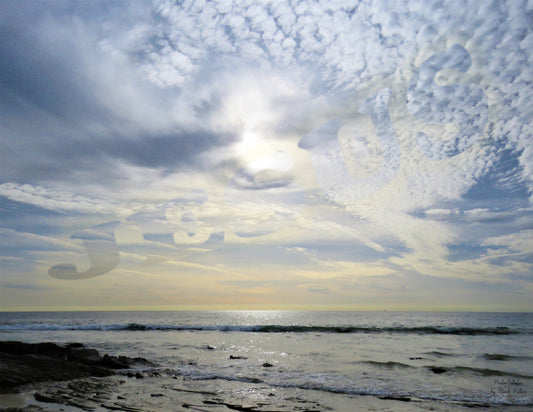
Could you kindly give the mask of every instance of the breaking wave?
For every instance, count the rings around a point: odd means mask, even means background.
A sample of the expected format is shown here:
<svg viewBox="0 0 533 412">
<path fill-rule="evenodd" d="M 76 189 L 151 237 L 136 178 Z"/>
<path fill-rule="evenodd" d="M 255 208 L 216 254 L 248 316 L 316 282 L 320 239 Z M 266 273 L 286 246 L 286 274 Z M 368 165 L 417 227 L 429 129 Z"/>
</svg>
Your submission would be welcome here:
<svg viewBox="0 0 533 412">
<path fill-rule="evenodd" d="M 109 331 L 210 331 L 233 332 L 280 333 L 339 333 L 344 334 L 355 333 L 372 334 L 387 333 L 391 334 L 446 335 L 506 335 L 526 333 L 532 333 L 505 327 L 474 328 L 470 327 L 453 327 L 433 326 L 411 327 L 402 326 L 386 327 L 362 326 L 316 326 L 294 325 L 177 325 L 151 324 L 128 323 L 126 324 L 97 324 L 75 325 L 41 324 L 8 324 L 0 325 L 0 331 L 47 330 Z"/>
</svg>

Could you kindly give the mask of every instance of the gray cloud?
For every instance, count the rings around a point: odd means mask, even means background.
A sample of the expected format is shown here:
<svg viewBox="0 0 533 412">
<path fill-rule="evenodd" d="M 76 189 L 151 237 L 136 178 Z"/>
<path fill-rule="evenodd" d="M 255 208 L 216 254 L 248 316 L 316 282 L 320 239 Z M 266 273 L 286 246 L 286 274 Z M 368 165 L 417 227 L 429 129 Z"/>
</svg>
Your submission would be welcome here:
<svg viewBox="0 0 533 412">
<path fill-rule="evenodd" d="M 230 133 L 197 126 L 205 123 L 205 115 L 219 105 L 224 96 L 194 96 L 192 90 L 201 79 L 215 80 L 220 71 L 228 71 L 230 62 L 266 70 L 276 68 L 318 74 L 316 91 L 342 85 L 343 90 L 365 86 L 373 77 L 390 75 L 401 66 L 412 64 L 411 57 L 425 43 L 458 33 L 471 40 L 469 51 L 487 74 L 487 83 L 482 85 L 465 81 L 438 87 L 432 80 L 438 69 L 447 65 L 466 71 L 470 59 L 440 60 L 428 80 L 431 84 L 408 97 L 413 114 L 424 121 L 459 122 L 463 128 L 449 148 L 420 140 L 430 153 L 454 153 L 467 147 L 466 136 L 478 135 L 486 120 L 486 94 L 489 90 L 501 103 L 500 119 L 492 123 L 492 130 L 507 137 L 508 143 L 523 151 L 520 159 L 526 179 L 532 175 L 532 152 L 526 143 L 527 132 L 508 126 L 530 117 L 532 107 L 526 102 L 531 91 L 528 47 L 532 39 L 527 22 L 527 6 L 517 2 L 462 7 L 460 0 L 452 5 L 437 2 L 422 6 L 415 1 L 395 6 L 394 13 L 386 2 L 376 1 L 355 5 L 350 2 L 281 4 L 276 2 L 259 5 L 217 1 L 202 7 L 192 1 L 175 4 L 156 2 L 153 7 L 143 3 L 95 2 L 88 4 L 57 2 L 53 7 L 22 2 L 20 6 L 6 5 L 2 26 L 4 38 L 0 70 L 3 80 L 3 153 L 13 154 L 3 166 L 3 181 L 36 182 L 37 176 L 42 180 L 57 180 L 75 170 L 82 170 L 99 180 L 105 172 L 110 180 L 118 180 L 122 176 L 113 168 L 115 159 L 150 168 L 176 169 L 195 162 L 197 154 L 233 141 L 236 137 Z M 429 93 L 443 90 L 460 93 L 437 99 L 434 92 L 423 116 L 413 105 Z M 195 121 L 192 129 L 173 117 L 184 105 L 203 120 Z M 444 51 L 434 55 L 415 71 L 411 81 L 414 85 L 431 60 L 448 54 Z M 28 116 L 34 119 L 31 126 L 23 123 Z M 476 103 L 462 97 L 467 96 L 476 96 Z"/>
<path fill-rule="evenodd" d="M 51 288 L 34 285 L 21 284 L 7 283 L 1 283 L 1 287 L 3 288 L 12 289 L 16 289 L 35 290 L 50 290 Z"/>
<path fill-rule="evenodd" d="M 106 36 L 111 36 L 116 42 L 123 23 L 115 20 L 118 4 L 113 2 L 111 15 L 104 17 L 101 9 L 80 4 L 78 9 L 69 4 L 56 4 L 48 10 L 48 5 L 25 4 L 35 11 L 27 16 L 19 15 L 19 8 L 7 3 L 3 14 L 0 72 L 2 78 L 0 107 L 2 111 L 2 139 L 0 149 L 4 156 L 1 180 L 27 183 L 71 179 L 78 175 L 91 176 L 95 182 L 105 176 L 108 183 L 124 178 L 116 168 L 116 161 L 167 172 L 194 166 L 197 155 L 214 147 L 229 144 L 235 137 L 223 131 L 216 131 L 201 127 L 201 123 L 192 127 L 180 121 L 175 114 L 177 91 L 169 93 L 142 81 L 128 62 L 105 50 Z M 108 30 L 98 29 L 104 19 L 109 25 Z M 137 6 L 127 4 L 128 15 Z M 72 11 L 79 18 L 72 20 L 69 15 Z"/>
<path fill-rule="evenodd" d="M 386 270 L 467 273 L 475 264 L 497 277 L 507 270 L 525 274 L 531 265 L 530 238 L 533 191 L 532 101 L 533 91 L 533 37 L 531 4 L 524 1 L 473 2 L 408 0 L 391 4 L 388 0 L 311 2 L 157 1 L 43 2 L 2 2 L 0 56 L 0 153 L 0 207 L 6 210 L 1 235 L 8 245 L 9 270 L 15 272 L 18 265 L 51 267 L 62 250 L 68 252 L 72 262 L 82 263 L 79 240 L 90 243 L 96 257 L 89 272 L 78 273 L 70 263 L 57 264 L 51 273 L 64 278 L 97 276 L 116 266 L 119 250 L 146 264 L 177 258 L 198 266 L 225 264 L 224 274 L 254 264 L 324 273 L 345 270 L 354 262 L 370 268 L 376 262 Z M 399 276 L 370 279 L 367 288 L 436 288 L 474 290 L 475 283 Z M 116 234 L 128 245 L 116 244 L 110 232 L 107 238 L 68 237 L 96 224 L 129 218 Z M 205 188 L 205 197 L 173 202 L 180 193 Z M 325 285 L 306 282 L 307 291 L 325 292 Z M 490 296 L 499 282 L 479 286 Z M 334 294 L 343 282 L 326 287 Z M 516 293 L 510 285 L 504 292 Z"/>
</svg>

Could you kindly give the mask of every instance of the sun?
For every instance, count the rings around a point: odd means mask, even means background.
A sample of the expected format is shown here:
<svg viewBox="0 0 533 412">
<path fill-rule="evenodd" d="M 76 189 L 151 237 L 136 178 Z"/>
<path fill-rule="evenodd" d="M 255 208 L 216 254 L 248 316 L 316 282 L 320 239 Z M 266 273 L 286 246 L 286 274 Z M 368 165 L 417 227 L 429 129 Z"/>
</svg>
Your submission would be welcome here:
<svg viewBox="0 0 533 412">
<path fill-rule="evenodd" d="M 261 134 L 256 132 L 251 131 L 247 131 L 243 133 L 241 142 L 243 146 L 252 146 L 258 144 L 261 140 Z"/>
</svg>

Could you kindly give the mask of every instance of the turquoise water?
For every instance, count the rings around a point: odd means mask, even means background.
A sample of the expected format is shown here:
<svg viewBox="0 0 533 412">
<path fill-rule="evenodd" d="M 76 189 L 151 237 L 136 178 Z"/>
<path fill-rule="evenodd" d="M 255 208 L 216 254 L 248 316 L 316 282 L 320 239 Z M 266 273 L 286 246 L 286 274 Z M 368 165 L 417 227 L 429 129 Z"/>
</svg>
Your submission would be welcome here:
<svg viewBox="0 0 533 412">
<path fill-rule="evenodd" d="M 0 313 L 0 340 L 80 342 L 104 352 L 134 356 L 143 356 L 157 363 L 164 373 L 200 383 L 209 380 L 210 384 L 223 386 L 228 382 L 259 382 L 273 388 L 293 388 L 336 393 L 340 395 L 400 396 L 443 402 L 467 402 L 498 406 L 533 406 L 533 314 L 501 313 L 345 312 L 230 311 L 226 312 L 72 312 Z M 266 362 L 272 367 L 262 367 Z"/>
</svg>

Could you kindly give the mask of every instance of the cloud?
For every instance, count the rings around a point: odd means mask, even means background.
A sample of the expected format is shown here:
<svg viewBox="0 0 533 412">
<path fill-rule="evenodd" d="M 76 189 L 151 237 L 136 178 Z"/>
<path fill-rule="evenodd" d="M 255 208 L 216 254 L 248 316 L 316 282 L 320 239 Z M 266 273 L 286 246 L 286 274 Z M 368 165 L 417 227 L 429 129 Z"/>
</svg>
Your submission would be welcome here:
<svg viewBox="0 0 533 412">
<path fill-rule="evenodd" d="M 40 286 L 23 284 L 19 284 L 7 283 L 2 282 L 1 285 L 3 288 L 12 289 L 34 290 L 48 290 L 51 289 L 46 287 Z"/>
<path fill-rule="evenodd" d="M 313 164 L 320 186 L 328 195 L 332 201 L 345 205 L 350 205 L 373 194 L 389 183 L 395 176 L 400 166 L 400 149 L 397 137 L 393 129 L 387 107 L 390 94 L 390 90 L 384 89 L 363 102 L 359 109 L 360 113 L 369 114 L 373 120 L 382 150 L 382 165 L 376 173 L 368 177 L 356 179 L 351 176 L 347 169 L 337 137 L 341 123 L 337 118 L 321 126 L 302 138 L 299 143 L 299 147 L 310 151 Z"/>
<path fill-rule="evenodd" d="M 500 250 L 505 250 L 509 252 L 526 253 L 530 254 L 533 249 L 533 230 L 524 230 L 510 234 L 488 238 L 483 243 L 483 245 L 490 246 L 496 246 L 500 248 Z"/>
<path fill-rule="evenodd" d="M 2 167 L 2 180 L 29 183 L 75 179 L 107 180 L 108 184 L 126 177 L 114 166 L 119 162 L 166 171 L 190 166 L 198 154 L 217 146 L 227 144 L 235 138 L 227 131 L 207 129 L 194 119 L 194 103 L 187 100 L 177 103 L 175 97 L 141 80 L 135 69 L 122 55 L 112 53 L 106 45 L 116 42 L 115 46 L 127 47 L 119 37 L 124 21 L 137 16 L 132 10 L 137 6 L 128 7 L 124 19 L 115 20 L 116 6 L 109 7 L 115 12 L 104 18 L 96 8 L 81 6 L 77 11 L 79 19 L 69 19 L 67 11 L 59 5 L 42 11 L 47 17 L 40 20 L 35 13 L 23 18 L 14 7 L 6 6 L 3 30 L 6 41 L 2 43 L 0 70 L 3 80 L 1 106 L 3 114 L 1 151 L 6 154 Z M 108 20 L 109 30 L 104 35 L 98 27 L 100 17 Z M 183 108 L 190 104 L 191 108 L 184 114 Z M 30 7 L 39 10 L 39 4 Z"/>
<path fill-rule="evenodd" d="M 426 156 L 436 160 L 457 155 L 470 147 L 476 140 L 480 138 L 488 119 L 488 107 L 486 95 L 477 85 L 468 83 L 455 85 L 439 86 L 433 81 L 436 75 L 440 70 L 453 69 L 463 72 L 467 72 L 471 65 L 471 59 L 469 54 L 463 46 L 457 44 L 452 46 L 447 50 L 434 55 L 419 66 L 412 77 L 407 92 L 407 105 L 409 110 L 414 117 L 428 123 L 456 123 L 460 125 L 460 131 L 455 137 L 447 141 L 432 140 L 422 132 L 417 135 L 418 144 Z"/>
<path fill-rule="evenodd" d="M 307 289 L 309 292 L 321 294 L 331 294 L 331 292 L 329 289 L 322 287 L 309 286 Z"/>
<path fill-rule="evenodd" d="M 528 234 L 532 227 L 533 155 L 531 130 L 533 83 L 531 8 L 527 2 L 407 1 L 250 2 L 219 0 L 207 2 L 159 0 L 148 2 L 41 3 L 29 1 L 3 3 L 1 19 L 0 150 L 0 207 L 5 215 L 1 232 L 8 245 L 9 269 L 16 268 L 18 258 L 30 259 L 42 272 L 54 265 L 61 276 L 97 275 L 110 268 L 145 274 L 142 262 L 167 282 L 168 268 L 176 264 L 196 274 L 224 265 L 224 270 L 212 270 L 225 282 L 250 269 L 259 277 L 268 271 L 301 275 L 289 288 L 325 300 L 342 295 L 346 302 L 355 295 L 342 294 L 342 276 L 375 276 L 397 271 L 398 277 L 372 279 L 374 290 L 403 287 L 399 279 L 409 273 L 445 279 L 461 278 L 466 282 L 447 285 L 469 290 L 468 282 L 483 277 L 496 284 L 531 269 Z M 94 242 L 96 256 L 112 250 L 106 264 L 74 272 L 90 261 L 79 242 Z M 112 221 L 121 221 L 115 232 L 88 239 L 89 228 Z M 312 278 L 337 279 L 330 285 L 307 281 Z M 257 295 L 269 295 L 258 284 Z M 115 266 L 117 255 L 127 259 Z M 428 288 L 445 281 L 426 282 Z M 84 237 L 67 239 L 77 232 Z"/>
<path fill-rule="evenodd" d="M 292 169 L 293 163 L 289 155 L 282 152 L 278 152 L 272 155 L 257 160 L 247 165 L 235 173 L 229 182 L 224 194 L 224 201 L 229 207 L 234 209 L 234 218 L 230 221 L 230 225 L 237 236 L 246 237 L 260 236 L 277 231 L 287 225 L 298 216 L 305 204 L 305 194 L 301 186 L 294 182 L 289 173 Z"/>
<path fill-rule="evenodd" d="M 76 212 L 87 213 L 112 214 L 118 212 L 119 206 L 108 201 L 92 199 L 72 193 L 51 190 L 41 186 L 23 185 L 12 183 L 4 183 L 0 185 L 0 195 L 14 201 L 32 205 L 45 209 L 62 212 Z"/>
<path fill-rule="evenodd" d="M 312 74 L 314 84 L 293 80 L 310 76 L 290 76 L 294 86 L 311 91 L 311 99 L 334 85 L 343 86 L 329 95 L 367 85 L 374 78 L 397 78 L 399 70 L 413 70 L 409 80 L 414 84 L 427 64 L 420 57 L 435 59 L 435 71 L 455 62 L 468 78 L 484 75 L 490 83 L 480 85 L 465 79 L 441 87 L 431 81 L 437 72 L 431 72 L 429 88 L 407 89 L 407 107 L 423 103 L 423 97 L 433 89 L 445 95 L 445 100 L 429 99 L 425 116 L 412 108 L 411 113 L 422 122 L 475 124 L 479 135 L 486 121 L 486 94 L 496 95 L 495 103 L 503 112 L 501 117 L 491 119 L 491 128 L 503 136 L 512 133 L 507 142 L 523 152 L 519 159 L 524 169 L 524 178 L 529 180 L 531 165 L 525 130 L 523 134 L 508 126 L 527 117 L 528 104 L 519 104 L 531 89 L 527 85 L 528 38 L 519 4 L 503 3 L 497 7 L 467 7 L 464 13 L 437 3 L 423 7 L 416 1 L 396 5 L 393 13 L 384 2 L 376 1 L 354 6 L 348 2 L 285 5 L 278 3 L 252 4 L 216 1 L 202 7 L 192 2 L 176 4 L 157 2 L 149 14 L 147 5 L 132 3 L 120 17 L 117 5 L 107 6 L 109 17 L 103 17 L 97 7 L 84 5 L 73 9 L 80 19 L 70 22 L 62 3 L 50 9 L 45 20 L 37 21 L 37 11 L 24 21 L 13 6 L 6 9 L 5 30 L 10 41 L 4 42 L 5 95 L 11 96 L 6 112 L 4 152 L 17 154 L 17 162 L 5 164 L 4 181 L 35 182 L 35 177 L 57 180 L 75 170 L 96 181 L 103 176 L 118 181 L 126 176 L 114 168 L 116 161 L 167 171 L 197 163 L 199 154 L 235 141 L 231 130 L 212 129 L 219 121 L 204 114 L 231 97 L 230 91 L 239 85 L 238 79 L 227 78 L 229 73 L 247 66 L 264 73 L 277 71 Z M 472 155 L 450 165 L 449 172 L 456 170 L 454 178 L 432 186 L 439 196 L 451 197 L 460 195 L 482 173 L 490 159 L 482 152 L 473 151 Z M 451 28 L 471 38 L 472 47 L 454 46 L 438 53 L 422 49 L 426 38 L 444 39 Z M 416 172 L 410 171 L 411 194 L 428 189 Z M 384 157 L 384 167 L 396 170 L 399 157 Z M 478 95 L 480 106 L 460 97 L 466 92 Z M 36 131 L 21 122 L 31 115 L 39 126 Z M 436 180 L 436 172 L 421 167 L 420 173 Z M 465 51 L 465 59 L 459 59 L 450 51 L 458 49 Z M 23 149 L 32 146 L 42 155 L 24 153 Z M 105 19 L 108 25 L 105 31 L 99 29 L 98 19 Z M 504 64 L 510 50 L 515 58 L 512 65 Z M 484 68 L 476 63 L 476 58 L 492 62 Z M 40 66 L 40 76 L 33 75 L 31 68 Z M 232 82 L 226 88 L 220 87 L 221 80 Z M 508 87 L 510 73 L 514 73 L 512 87 Z M 24 129 L 23 147 L 17 143 Z M 502 40 L 503 33 L 511 33 L 511 39 Z M 468 113 L 468 107 L 476 107 L 476 113 Z"/>
<path fill-rule="evenodd" d="M 23 254 L 30 251 L 45 251 L 68 250 L 80 250 L 77 246 L 69 242 L 57 239 L 58 238 L 36 235 L 31 233 L 19 232 L 9 229 L 0 228 L 0 235 L 3 255 L 10 256 L 10 255 L 6 253 L 14 252 L 17 254 Z"/>
</svg>

